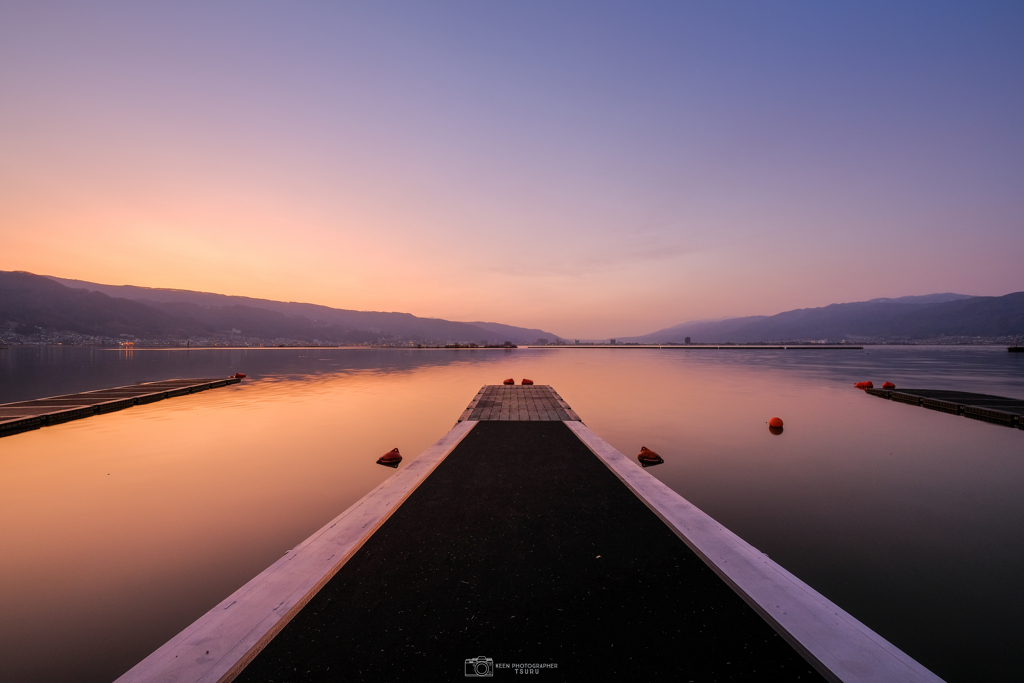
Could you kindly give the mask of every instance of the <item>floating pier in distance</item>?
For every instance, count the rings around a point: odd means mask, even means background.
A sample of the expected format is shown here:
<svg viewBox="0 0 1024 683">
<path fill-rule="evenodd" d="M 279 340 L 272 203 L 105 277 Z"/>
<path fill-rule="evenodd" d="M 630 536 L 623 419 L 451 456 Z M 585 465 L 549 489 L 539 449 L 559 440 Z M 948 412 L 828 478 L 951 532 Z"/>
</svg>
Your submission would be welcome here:
<svg viewBox="0 0 1024 683">
<path fill-rule="evenodd" d="M 1024 430 L 1024 400 L 968 392 L 920 389 L 872 389 L 865 390 L 868 394 L 900 402 L 958 415 Z"/>
<path fill-rule="evenodd" d="M 0 405 L 0 437 L 83 418 L 102 413 L 111 412 L 172 397 L 185 395 L 240 382 L 241 378 L 174 379 L 33 400 Z"/>
<path fill-rule="evenodd" d="M 935 675 L 754 548 L 707 516 L 585 426 L 550 386 L 484 386 L 453 429 L 410 463 L 118 679 L 120 683 L 147 681 L 220 682 L 359 680 L 451 680 L 482 672 L 503 677 L 525 672 L 562 680 L 714 680 L 940 681 Z"/>
</svg>

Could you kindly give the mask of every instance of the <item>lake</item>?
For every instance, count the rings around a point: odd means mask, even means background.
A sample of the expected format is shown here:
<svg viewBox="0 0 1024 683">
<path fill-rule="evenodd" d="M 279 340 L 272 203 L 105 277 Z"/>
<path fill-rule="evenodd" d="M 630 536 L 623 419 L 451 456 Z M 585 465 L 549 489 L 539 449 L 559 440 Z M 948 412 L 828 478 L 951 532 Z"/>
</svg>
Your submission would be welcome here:
<svg viewBox="0 0 1024 683">
<path fill-rule="evenodd" d="M 631 457 L 644 445 L 663 455 L 666 464 L 646 470 L 948 681 L 1018 679 L 1024 561 L 1024 432 L 877 398 L 852 388 L 855 380 L 892 381 L 899 387 L 951 389 L 1024 398 L 1024 354 L 1008 354 L 1004 347 L 876 347 L 838 351 L 556 348 L 503 350 L 303 349 L 119 350 L 82 347 L 13 347 L 0 352 L 0 403 L 176 377 L 212 377 L 247 372 L 241 384 L 0 438 L 0 679 L 7 681 L 111 681 L 395 472 L 375 464 L 377 456 L 397 446 L 409 461 L 451 428 L 480 387 L 511 376 L 553 386 L 590 428 Z M 766 422 L 775 415 L 786 421 L 782 435 L 769 434 Z"/>
</svg>

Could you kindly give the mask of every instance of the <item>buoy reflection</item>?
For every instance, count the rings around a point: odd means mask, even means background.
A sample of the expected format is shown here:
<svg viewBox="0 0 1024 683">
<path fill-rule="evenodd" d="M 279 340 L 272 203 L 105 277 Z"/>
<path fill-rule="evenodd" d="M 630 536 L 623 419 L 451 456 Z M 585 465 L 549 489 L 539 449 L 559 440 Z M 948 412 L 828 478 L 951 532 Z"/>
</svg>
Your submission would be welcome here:
<svg viewBox="0 0 1024 683">
<path fill-rule="evenodd" d="M 779 427 L 769 426 L 769 432 L 774 435 L 780 435 L 783 433 L 784 429 L 783 427 Z"/>
</svg>

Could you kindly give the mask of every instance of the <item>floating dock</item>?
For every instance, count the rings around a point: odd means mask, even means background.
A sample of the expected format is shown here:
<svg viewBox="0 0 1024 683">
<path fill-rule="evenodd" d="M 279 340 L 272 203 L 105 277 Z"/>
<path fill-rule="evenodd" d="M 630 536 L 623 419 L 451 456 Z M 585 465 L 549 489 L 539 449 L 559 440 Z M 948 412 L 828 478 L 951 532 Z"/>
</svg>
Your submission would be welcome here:
<svg viewBox="0 0 1024 683">
<path fill-rule="evenodd" d="M 453 430 L 367 495 L 118 679 L 120 683 L 147 681 L 170 682 L 400 680 L 453 680 L 472 674 L 501 677 L 533 672 L 549 680 L 649 680 L 666 675 L 673 680 L 940 681 L 935 675 L 682 498 L 586 427 L 550 386 L 501 386 L 481 388 Z"/>
<path fill-rule="evenodd" d="M 920 406 L 931 409 L 1024 430 L 1024 400 L 968 392 L 920 389 L 871 389 L 864 390 L 869 394 L 894 401 Z"/>
<path fill-rule="evenodd" d="M 109 412 L 115 411 L 172 397 L 185 395 L 240 382 L 240 378 L 174 379 L 33 400 L 0 405 L 0 437 Z"/>
</svg>

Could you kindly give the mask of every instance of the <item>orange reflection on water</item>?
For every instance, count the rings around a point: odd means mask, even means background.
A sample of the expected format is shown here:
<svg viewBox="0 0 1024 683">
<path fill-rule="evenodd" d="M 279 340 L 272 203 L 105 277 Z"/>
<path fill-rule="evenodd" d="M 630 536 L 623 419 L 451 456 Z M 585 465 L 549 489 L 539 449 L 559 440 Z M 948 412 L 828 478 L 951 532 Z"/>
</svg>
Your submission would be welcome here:
<svg viewBox="0 0 1024 683">
<path fill-rule="evenodd" d="M 379 454 L 396 446 L 416 455 L 449 430 L 478 386 L 469 391 L 442 380 L 443 368 L 427 368 L 415 373 L 327 375 L 305 382 L 249 382 L 0 439 L 0 517 L 3 521 L 0 583 L 5 609 L 0 621 L 6 680 L 111 680 L 259 572 L 394 472 L 374 464 Z M 40 647 L 60 642 L 63 656 L 39 661 Z M 103 676 L 81 675 L 99 669 Z"/>
<path fill-rule="evenodd" d="M 632 458 L 643 444 L 662 455 L 665 464 L 646 470 L 927 665 L 959 649 L 974 661 L 999 662 L 999 652 L 1011 652 L 1016 633 L 1005 618 L 1024 608 L 1016 583 L 1024 562 L 1018 531 L 1024 520 L 1024 437 L 1017 431 L 878 399 L 851 388 L 876 356 L 846 351 L 796 358 L 783 352 L 665 350 L 524 350 L 376 352 L 380 369 L 340 371 L 362 351 L 317 350 L 304 375 L 265 372 L 262 379 L 0 439 L 0 645 L 1 677 L 13 680 L 109 681 L 126 670 L 394 473 L 375 464 L 378 456 L 398 446 L 408 463 L 449 429 L 481 386 L 512 376 L 554 386 L 589 427 Z M 278 351 L 219 351 L 236 363 L 259 364 Z M 767 423 L 775 415 L 785 420 L 784 434 L 770 434 Z M 905 357 L 927 366 L 930 357 L 908 350 Z M 986 630 L 964 630 L 962 623 L 996 624 Z M 918 376 L 934 380 L 935 370 L 926 368 Z M 137 350 L 135 363 L 152 352 Z"/>
</svg>

